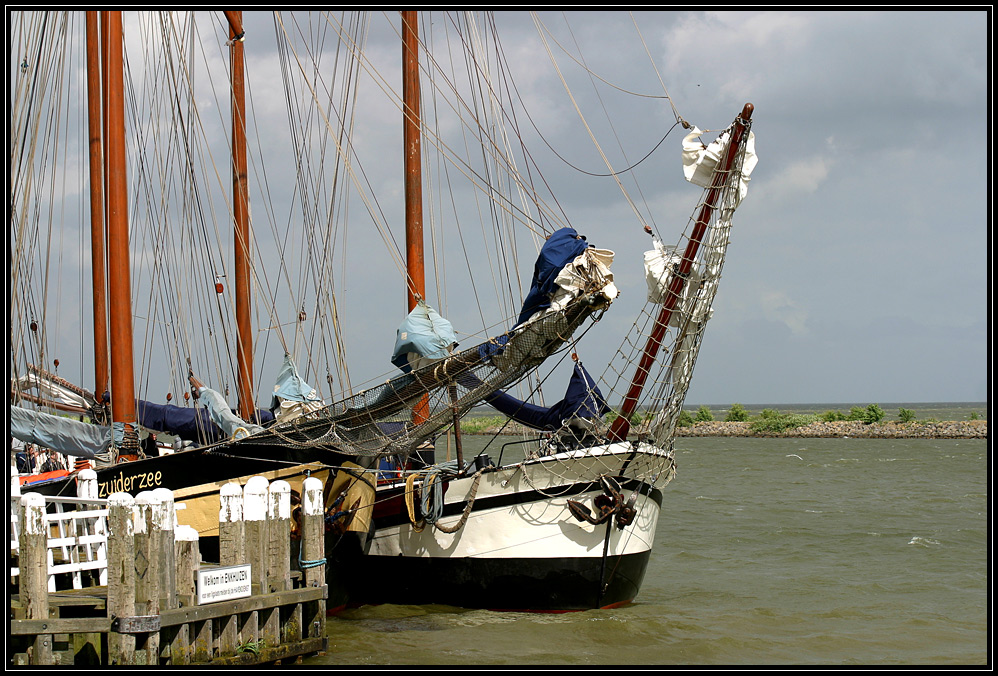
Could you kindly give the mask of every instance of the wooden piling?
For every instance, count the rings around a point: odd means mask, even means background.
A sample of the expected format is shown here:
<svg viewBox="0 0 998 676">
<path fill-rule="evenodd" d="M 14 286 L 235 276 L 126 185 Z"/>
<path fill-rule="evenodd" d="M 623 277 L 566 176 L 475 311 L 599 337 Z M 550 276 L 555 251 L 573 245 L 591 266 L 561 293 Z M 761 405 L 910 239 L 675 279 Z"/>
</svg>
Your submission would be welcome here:
<svg viewBox="0 0 998 676">
<path fill-rule="evenodd" d="M 262 477 L 254 476 L 249 479 L 243 488 L 243 518 L 245 562 L 250 563 L 253 594 L 263 594 L 269 591 L 267 583 L 267 524 L 266 520 L 268 501 L 268 481 Z M 240 630 L 240 644 L 259 646 L 261 618 L 258 611 L 254 610 L 246 614 Z"/>
<path fill-rule="evenodd" d="M 312 588 L 325 585 L 324 524 L 323 483 L 318 479 L 311 476 L 304 480 L 302 487 L 302 520 L 299 564 L 302 570 L 304 587 Z M 326 610 L 326 603 L 324 598 L 304 605 L 303 610 L 303 635 L 309 638 L 322 638 L 320 631 L 324 633 Z"/>
<path fill-rule="evenodd" d="M 199 540 L 197 531 L 189 526 L 177 526 L 174 531 L 175 535 L 176 607 L 181 608 L 196 606 L 197 596 L 196 583 L 197 573 L 200 563 Z M 185 623 L 176 628 L 171 637 L 169 658 L 174 665 L 188 665 L 194 660 L 193 640 L 197 630 L 203 628 L 203 623 Z"/>
<path fill-rule="evenodd" d="M 49 620 L 47 560 L 46 542 L 48 534 L 45 519 L 45 505 L 43 496 L 29 493 L 21 498 L 23 524 L 20 542 L 20 588 L 27 619 Z M 53 635 L 49 634 L 39 634 L 35 639 L 29 659 L 32 665 L 51 664 Z"/>
<path fill-rule="evenodd" d="M 220 564 L 224 566 L 240 564 L 246 561 L 244 545 L 245 541 L 243 511 L 243 487 L 233 481 L 220 488 L 219 540 L 220 554 Z M 216 627 L 219 638 L 219 649 L 222 654 L 234 654 L 239 644 L 240 619 L 236 614 L 219 620 Z"/>
<path fill-rule="evenodd" d="M 136 494 L 134 504 L 135 608 L 136 616 L 152 617 L 160 615 L 161 580 L 160 569 L 166 563 L 160 555 L 157 545 L 158 536 L 154 522 L 158 520 L 161 507 L 158 496 L 149 490 Z M 136 633 L 136 665 L 158 665 L 159 643 L 159 631 Z"/>
<path fill-rule="evenodd" d="M 136 580 L 133 514 L 134 498 L 126 493 L 115 493 L 108 497 L 109 515 L 107 613 L 112 625 L 108 638 L 108 663 L 113 666 L 135 664 L 135 634 L 115 631 L 114 620 L 135 616 L 135 584 Z"/>
</svg>

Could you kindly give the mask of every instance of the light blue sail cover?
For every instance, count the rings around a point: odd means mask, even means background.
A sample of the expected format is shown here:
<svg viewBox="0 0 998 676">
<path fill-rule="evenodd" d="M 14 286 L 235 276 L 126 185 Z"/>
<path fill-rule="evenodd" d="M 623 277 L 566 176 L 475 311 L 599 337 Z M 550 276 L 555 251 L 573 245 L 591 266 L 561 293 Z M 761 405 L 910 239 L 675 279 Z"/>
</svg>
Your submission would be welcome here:
<svg viewBox="0 0 998 676">
<path fill-rule="evenodd" d="M 317 394 L 314 388 L 302 379 L 299 375 L 295 364 L 290 354 L 285 353 L 283 364 L 276 381 L 271 405 L 271 409 L 277 408 L 280 404 L 280 400 L 290 400 L 305 403 L 320 402 L 321 398 Z"/>
<path fill-rule="evenodd" d="M 111 428 L 107 426 L 100 426 L 42 412 L 25 409 L 13 405 L 9 407 L 10 435 L 26 443 L 31 443 L 63 454 L 93 459 L 96 454 L 106 452 L 111 444 L 112 435 Z"/>
<path fill-rule="evenodd" d="M 421 299 L 399 327 L 395 347 L 391 361 L 405 373 L 410 372 L 409 353 L 415 353 L 427 359 L 437 359 L 446 357 L 457 343 L 452 324 Z"/>
<path fill-rule="evenodd" d="M 245 421 L 234 413 L 229 407 L 223 395 L 217 391 L 203 386 L 198 389 L 200 401 L 208 411 L 211 419 L 226 436 L 232 438 L 238 430 L 243 429 L 249 434 L 254 434 L 264 430 L 262 426 Z"/>
</svg>

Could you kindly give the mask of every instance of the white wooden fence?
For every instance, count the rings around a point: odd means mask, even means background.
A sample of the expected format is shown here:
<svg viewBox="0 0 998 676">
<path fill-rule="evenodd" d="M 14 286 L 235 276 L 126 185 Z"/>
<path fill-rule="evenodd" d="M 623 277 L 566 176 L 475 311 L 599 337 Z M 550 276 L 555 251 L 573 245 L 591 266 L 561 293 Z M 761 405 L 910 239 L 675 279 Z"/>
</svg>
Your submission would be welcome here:
<svg viewBox="0 0 998 676">
<path fill-rule="evenodd" d="M 83 572 L 94 570 L 100 585 L 107 585 L 107 500 L 97 498 L 97 473 L 90 469 L 81 471 L 78 477 L 76 497 L 63 497 L 45 496 L 49 591 L 56 591 L 56 575 L 70 573 L 73 588 L 78 589 L 84 587 Z M 18 532 L 22 514 L 20 485 L 16 469 L 11 467 L 10 502 L 11 536 L 10 549 L 12 558 L 19 554 Z M 12 583 L 20 574 L 19 568 L 13 565 L 9 571 Z"/>
</svg>

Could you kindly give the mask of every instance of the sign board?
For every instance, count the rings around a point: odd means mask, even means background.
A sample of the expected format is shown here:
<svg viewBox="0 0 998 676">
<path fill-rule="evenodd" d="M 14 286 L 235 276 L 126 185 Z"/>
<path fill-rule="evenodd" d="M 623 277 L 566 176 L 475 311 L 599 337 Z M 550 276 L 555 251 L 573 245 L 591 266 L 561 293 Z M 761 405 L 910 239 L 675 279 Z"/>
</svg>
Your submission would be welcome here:
<svg viewBox="0 0 998 676">
<path fill-rule="evenodd" d="M 197 579 L 197 585 L 198 605 L 203 604 L 231 600 L 251 596 L 251 567 L 249 563 L 243 565 L 199 569 Z"/>
</svg>

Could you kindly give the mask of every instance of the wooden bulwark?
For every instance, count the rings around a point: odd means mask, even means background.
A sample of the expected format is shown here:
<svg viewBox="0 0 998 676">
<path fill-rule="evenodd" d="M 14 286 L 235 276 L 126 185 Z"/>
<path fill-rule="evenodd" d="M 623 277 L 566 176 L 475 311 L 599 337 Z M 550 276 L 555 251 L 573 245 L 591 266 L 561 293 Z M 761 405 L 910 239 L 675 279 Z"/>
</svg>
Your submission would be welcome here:
<svg viewBox="0 0 998 676">
<path fill-rule="evenodd" d="M 250 596 L 198 605 L 197 576 L 216 566 L 200 562 L 197 534 L 188 527 L 176 526 L 172 493 L 162 489 L 133 496 L 121 493 L 109 497 L 107 510 L 108 538 L 107 586 L 51 592 L 48 588 L 45 499 L 36 493 L 22 496 L 19 520 L 19 587 L 11 599 L 10 645 L 12 665 L 252 665 L 294 660 L 326 650 L 325 617 L 324 529 L 321 480 L 306 478 L 302 499 L 301 556 L 292 562 L 290 511 L 290 490 L 285 482 L 255 478 L 244 487 L 227 486 L 220 515 L 224 525 L 247 514 L 254 522 L 225 530 L 233 536 L 223 541 L 222 563 L 252 565 Z M 264 553 L 250 563 L 241 553 Z M 248 500 L 248 510 L 238 503 Z"/>
</svg>

